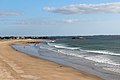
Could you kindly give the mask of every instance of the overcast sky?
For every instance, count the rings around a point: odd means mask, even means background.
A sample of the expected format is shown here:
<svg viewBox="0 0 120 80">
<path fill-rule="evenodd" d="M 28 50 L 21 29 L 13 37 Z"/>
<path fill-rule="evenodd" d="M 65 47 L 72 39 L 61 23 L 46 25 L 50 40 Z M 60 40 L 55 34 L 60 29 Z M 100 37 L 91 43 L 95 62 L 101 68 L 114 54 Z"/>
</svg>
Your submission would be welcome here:
<svg viewBox="0 0 120 80">
<path fill-rule="evenodd" d="M 23 36 L 26 35 L 32 36 L 30 35 L 37 36 L 54 36 L 81 35 L 120 35 L 120 0 L 0 0 L 0 36 L 17 35 Z"/>
</svg>

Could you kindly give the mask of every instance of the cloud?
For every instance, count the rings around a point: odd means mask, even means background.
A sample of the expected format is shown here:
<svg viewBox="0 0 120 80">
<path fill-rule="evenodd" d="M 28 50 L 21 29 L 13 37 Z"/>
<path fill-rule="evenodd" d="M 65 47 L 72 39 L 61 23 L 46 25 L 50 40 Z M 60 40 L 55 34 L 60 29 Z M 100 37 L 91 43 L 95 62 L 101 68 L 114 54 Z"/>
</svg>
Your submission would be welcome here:
<svg viewBox="0 0 120 80">
<path fill-rule="evenodd" d="M 17 20 L 15 24 L 22 25 L 47 25 L 45 24 L 49 25 L 60 24 L 74 24 L 84 22 L 88 22 L 86 20 L 72 19 L 68 19 L 54 20 L 41 20 L 31 19 L 33 20 L 29 19 L 27 20 Z"/>
<path fill-rule="evenodd" d="M 18 12 L 6 11 L 0 11 L 0 16 L 18 16 L 22 14 Z"/>
<path fill-rule="evenodd" d="M 57 13 L 64 14 L 91 14 L 106 13 L 115 13 L 119 14 L 120 12 L 120 2 L 114 2 L 112 3 L 107 3 L 93 4 L 83 4 L 75 5 L 71 5 L 60 7 L 54 8 L 56 7 L 44 7 L 44 11 L 45 10 L 49 12 Z"/>
<path fill-rule="evenodd" d="M 16 23 L 16 24 L 25 25 L 37 25 L 41 24 L 39 25 L 46 24 L 50 24 L 51 22 L 52 21 L 42 20 L 38 20 L 34 19 L 36 20 L 32 19 L 23 20 L 25 19 L 21 20 L 17 20 Z"/>
<path fill-rule="evenodd" d="M 76 21 L 69 19 L 67 20 L 63 20 L 64 23 L 74 23 Z"/>
<path fill-rule="evenodd" d="M 29 26 L 32 25 L 38 25 L 36 26 L 40 25 L 38 26 L 45 25 L 69 25 L 82 24 L 94 23 L 98 23 L 105 22 L 105 21 L 107 22 L 110 20 L 105 19 L 107 20 L 101 20 L 87 19 L 88 20 L 84 19 L 73 19 L 67 18 L 69 19 L 54 19 L 50 20 L 44 19 L 0 19 L 0 24 L 4 24 L 15 25 L 19 25 L 23 26 L 26 25 L 24 26 L 29 25 Z"/>
</svg>

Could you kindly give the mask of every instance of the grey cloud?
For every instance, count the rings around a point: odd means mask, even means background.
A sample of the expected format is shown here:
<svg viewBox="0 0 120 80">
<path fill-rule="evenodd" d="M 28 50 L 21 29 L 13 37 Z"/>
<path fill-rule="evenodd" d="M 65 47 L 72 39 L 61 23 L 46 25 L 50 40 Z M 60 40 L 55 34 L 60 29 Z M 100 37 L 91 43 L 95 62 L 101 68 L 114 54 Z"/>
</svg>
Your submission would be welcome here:
<svg viewBox="0 0 120 80">
<path fill-rule="evenodd" d="M 16 24 L 25 25 L 38 25 L 41 24 L 39 25 L 46 24 L 50 24 L 51 22 L 50 21 L 42 20 L 31 20 L 27 19 L 29 20 L 20 20 L 16 21 Z"/>
<path fill-rule="evenodd" d="M 12 11 L 14 12 L 10 11 L 0 11 L 0 16 L 18 16 L 22 14 L 18 12 L 16 12 Z"/>
<path fill-rule="evenodd" d="M 16 24 L 21 25 L 44 25 L 48 24 L 52 25 L 57 24 L 74 24 L 82 22 L 88 22 L 86 20 L 72 19 L 65 19 L 61 20 L 20 20 L 16 21 Z"/>
<path fill-rule="evenodd" d="M 103 22 L 100 20 L 91 20 L 77 19 L 65 19 L 53 20 L 39 19 L 23 19 L 19 20 L 15 19 L 0 19 L 0 23 L 2 24 L 6 24 L 17 25 L 24 25 L 22 26 L 26 25 L 30 25 L 28 26 L 33 25 L 63 25 L 61 24 L 65 25 L 69 25 L 74 24 L 72 25 L 77 24 L 89 23 L 94 22 Z M 106 21 L 110 21 L 108 20 L 104 20 L 104 22 Z"/>
<path fill-rule="evenodd" d="M 66 14 L 89 14 L 104 13 L 120 13 L 120 2 L 115 2 L 111 3 L 107 3 L 93 4 L 86 4 L 72 5 L 65 6 L 56 8 L 54 7 L 46 7 L 43 9 L 49 12 L 57 13 Z"/>
</svg>

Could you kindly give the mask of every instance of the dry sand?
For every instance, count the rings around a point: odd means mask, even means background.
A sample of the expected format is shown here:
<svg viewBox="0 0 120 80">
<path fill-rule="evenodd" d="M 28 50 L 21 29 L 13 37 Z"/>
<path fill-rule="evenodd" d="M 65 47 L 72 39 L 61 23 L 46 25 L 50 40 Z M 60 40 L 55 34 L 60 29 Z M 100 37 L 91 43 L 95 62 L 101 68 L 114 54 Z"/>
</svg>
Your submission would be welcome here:
<svg viewBox="0 0 120 80">
<path fill-rule="evenodd" d="M 69 67 L 58 64 L 55 63 L 47 60 L 38 58 L 31 56 L 25 54 L 17 51 L 10 47 L 10 44 L 15 42 L 18 41 L 32 41 L 30 40 L 12 40 L 6 41 L 8 40 L 4 41 L 6 40 L 2 41 L 0 41 L 0 80 L 102 80 L 96 76 L 85 73 L 74 69 Z"/>
</svg>

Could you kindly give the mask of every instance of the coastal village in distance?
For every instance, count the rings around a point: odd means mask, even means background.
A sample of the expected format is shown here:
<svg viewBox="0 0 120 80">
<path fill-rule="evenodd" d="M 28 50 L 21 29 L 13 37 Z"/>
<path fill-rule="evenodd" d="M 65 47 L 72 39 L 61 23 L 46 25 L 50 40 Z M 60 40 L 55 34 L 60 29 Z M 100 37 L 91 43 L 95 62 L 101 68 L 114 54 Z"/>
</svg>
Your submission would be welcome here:
<svg viewBox="0 0 120 80">
<path fill-rule="evenodd" d="M 105 39 L 106 37 L 111 38 L 120 39 L 120 35 L 93 35 L 91 36 L 7 36 L 1 37 L 0 35 L 0 40 L 4 40 L 7 39 L 5 40 L 10 39 L 51 39 L 53 40 L 58 39 L 80 39 L 78 40 L 91 39 L 100 38 Z"/>
<path fill-rule="evenodd" d="M 84 37 L 78 36 L 46 36 L 40 37 L 36 36 L 38 37 L 34 36 L 6 36 L 4 37 L 0 37 L 1 41 L 3 39 L 62 39 L 66 38 L 73 39 L 82 39 Z"/>
</svg>

